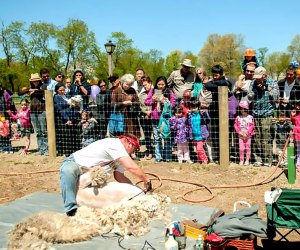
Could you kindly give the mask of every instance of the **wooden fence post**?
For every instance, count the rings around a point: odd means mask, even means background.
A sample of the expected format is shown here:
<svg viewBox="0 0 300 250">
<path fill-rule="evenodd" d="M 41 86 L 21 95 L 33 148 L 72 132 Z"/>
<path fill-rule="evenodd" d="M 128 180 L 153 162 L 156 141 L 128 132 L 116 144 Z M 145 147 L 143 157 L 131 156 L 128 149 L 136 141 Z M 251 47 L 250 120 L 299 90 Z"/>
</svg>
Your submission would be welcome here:
<svg viewBox="0 0 300 250">
<path fill-rule="evenodd" d="M 219 114 L 219 148 L 220 166 L 227 167 L 229 166 L 229 119 L 228 98 L 228 87 L 226 86 L 219 86 L 218 89 Z"/>
<path fill-rule="evenodd" d="M 49 156 L 52 158 L 56 158 L 56 143 L 55 124 L 54 110 L 53 91 L 51 90 L 46 90 L 45 93 L 46 114 L 47 128 L 48 144 Z"/>
</svg>

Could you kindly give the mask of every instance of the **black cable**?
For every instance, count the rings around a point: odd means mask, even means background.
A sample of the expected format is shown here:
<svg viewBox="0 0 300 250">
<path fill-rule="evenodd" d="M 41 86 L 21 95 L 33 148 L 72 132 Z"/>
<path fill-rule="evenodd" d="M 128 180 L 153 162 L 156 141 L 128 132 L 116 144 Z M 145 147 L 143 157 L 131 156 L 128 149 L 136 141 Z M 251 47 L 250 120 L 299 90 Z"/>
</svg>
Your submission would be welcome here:
<svg viewBox="0 0 300 250">
<path fill-rule="evenodd" d="M 120 248 L 128 250 L 130 250 L 130 248 L 126 248 L 121 245 L 121 243 L 124 239 L 124 236 L 123 236 L 119 234 L 115 233 L 117 236 L 118 234 L 118 243 L 120 247 Z"/>
<path fill-rule="evenodd" d="M 155 248 L 146 240 L 144 243 L 144 244 L 141 250 L 155 250 Z M 148 244 L 149 247 L 145 248 Z"/>
</svg>

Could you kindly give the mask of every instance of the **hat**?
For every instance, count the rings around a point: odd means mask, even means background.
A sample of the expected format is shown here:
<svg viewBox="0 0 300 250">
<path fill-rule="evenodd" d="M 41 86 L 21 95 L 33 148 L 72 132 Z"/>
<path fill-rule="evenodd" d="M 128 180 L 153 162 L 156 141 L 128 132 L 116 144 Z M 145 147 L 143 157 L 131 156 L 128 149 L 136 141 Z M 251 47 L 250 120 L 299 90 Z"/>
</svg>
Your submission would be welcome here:
<svg viewBox="0 0 300 250">
<path fill-rule="evenodd" d="M 57 72 L 55 75 L 55 77 L 60 76 L 64 77 L 64 74 L 61 72 Z"/>
<path fill-rule="evenodd" d="M 192 61 L 189 59 L 184 59 L 182 63 L 180 64 L 187 67 L 193 68 L 196 67 L 192 65 Z"/>
<path fill-rule="evenodd" d="M 246 48 L 244 55 L 247 56 L 254 56 L 255 55 L 255 51 L 253 49 L 249 48 L 247 50 Z"/>
<path fill-rule="evenodd" d="M 29 80 L 30 82 L 35 81 L 41 81 L 42 80 L 39 75 L 38 73 L 33 73 L 35 74 L 31 74 L 31 76 Z"/>
<path fill-rule="evenodd" d="M 249 109 L 249 105 L 247 101 L 240 101 L 239 106 L 240 107 L 244 109 L 248 109 L 247 110 Z"/>
<path fill-rule="evenodd" d="M 259 79 L 263 77 L 266 73 L 266 69 L 264 67 L 260 66 L 261 67 L 257 67 L 255 70 L 253 78 L 255 79 Z"/>
<path fill-rule="evenodd" d="M 122 135 L 118 137 L 120 139 L 125 138 L 136 147 L 137 150 L 140 150 L 140 146 L 138 140 L 134 137 L 129 136 L 131 135 L 124 136 L 126 135 Z"/>
</svg>

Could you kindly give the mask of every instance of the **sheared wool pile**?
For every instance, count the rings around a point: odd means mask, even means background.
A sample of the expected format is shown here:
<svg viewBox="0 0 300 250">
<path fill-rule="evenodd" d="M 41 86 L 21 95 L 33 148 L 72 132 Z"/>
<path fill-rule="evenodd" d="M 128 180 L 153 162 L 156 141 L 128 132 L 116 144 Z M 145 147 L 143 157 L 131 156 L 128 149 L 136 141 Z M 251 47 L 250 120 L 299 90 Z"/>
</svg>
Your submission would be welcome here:
<svg viewBox="0 0 300 250">
<path fill-rule="evenodd" d="M 14 227 L 9 234 L 9 238 L 8 249 L 53 249 L 51 246 L 52 243 L 69 243 L 87 240 L 92 238 L 109 232 L 118 233 L 125 236 L 132 235 L 137 237 L 143 235 L 149 231 L 148 225 L 153 219 L 170 220 L 170 216 L 168 210 L 170 200 L 167 196 L 152 194 L 154 195 L 146 195 L 121 204 L 119 208 L 113 208 L 109 207 L 101 209 L 99 208 L 79 207 L 75 217 L 69 217 L 65 215 L 52 212 L 41 212 L 35 215 L 28 217 Z"/>
</svg>

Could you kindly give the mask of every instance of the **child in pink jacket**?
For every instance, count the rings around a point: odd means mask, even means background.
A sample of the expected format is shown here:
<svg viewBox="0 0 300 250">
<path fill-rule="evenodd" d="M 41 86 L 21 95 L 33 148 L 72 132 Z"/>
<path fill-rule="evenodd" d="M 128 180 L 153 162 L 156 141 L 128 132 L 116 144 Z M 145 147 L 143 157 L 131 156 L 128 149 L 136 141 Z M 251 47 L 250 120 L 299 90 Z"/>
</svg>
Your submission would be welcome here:
<svg viewBox="0 0 300 250">
<path fill-rule="evenodd" d="M 252 116 L 248 114 L 249 110 L 249 105 L 247 101 L 240 101 L 239 105 L 240 115 L 236 117 L 234 126 L 235 130 L 239 137 L 239 147 L 240 161 L 239 165 L 249 165 L 249 162 L 251 154 L 251 143 L 252 135 L 254 135 L 254 123 L 253 116 Z M 244 163 L 244 159 L 245 149 L 246 151 L 246 159 Z"/>
<path fill-rule="evenodd" d="M 26 143 L 25 148 L 22 152 L 21 155 L 27 155 L 30 144 L 30 135 L 32 127 L 31 123 L 30 114 L 29 103 L 27 99 L 22 99 L 20 103 L 21 107 L 20 111 L 19 109 L 16 115 L 11 112 L 9 112 L 9 114 L 12 119 L 17 121 L 18 122 L 13 124 L 12 123 L 11 128 L 14 134 L 14 138 L 12 139 L 16 140 L 20 139 L 20 137 L 18 131 L 20 131 L 22 135 L 24 135 L 26 139 Z"/>
</svg>

